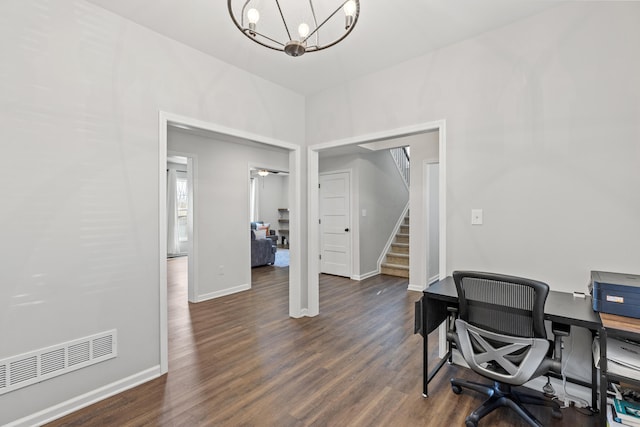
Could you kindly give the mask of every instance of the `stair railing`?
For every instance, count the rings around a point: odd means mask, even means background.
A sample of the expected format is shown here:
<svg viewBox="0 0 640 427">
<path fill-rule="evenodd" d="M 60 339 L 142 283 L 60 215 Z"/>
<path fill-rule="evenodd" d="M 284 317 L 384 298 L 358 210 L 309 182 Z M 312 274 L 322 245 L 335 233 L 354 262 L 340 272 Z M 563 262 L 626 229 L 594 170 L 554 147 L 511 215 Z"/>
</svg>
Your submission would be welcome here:
<svg viewBox="0 0 640 427">
<path fill-rule="evenodd" d="M 392 156 L 405 185 L 408 190 L 410 183 L 410 163 L 409 154 L 406 149 L 406 147 L 397 147 L 389 150 L 391 155 Z"/>
</svg>

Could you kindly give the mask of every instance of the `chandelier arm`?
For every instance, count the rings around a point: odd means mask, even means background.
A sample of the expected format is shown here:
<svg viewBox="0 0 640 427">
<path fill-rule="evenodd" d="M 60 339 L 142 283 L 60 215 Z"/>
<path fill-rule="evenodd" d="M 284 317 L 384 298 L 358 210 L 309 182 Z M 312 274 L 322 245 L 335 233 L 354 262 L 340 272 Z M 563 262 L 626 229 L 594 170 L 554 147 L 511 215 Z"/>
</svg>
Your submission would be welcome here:
<svg viewBox="0 0 640 427">
<path fill-rule="evenodd" d="M 304 43 L 313 35 L 318 32 L 319 29 L 337 13 L 349 0 L 345 0 L 341 6 L 340 6 L 323 21 L 320 25 L 316 27 L 314 31 L 309 34 L 302 42 Z M 347 34 L 350 32 L 348 30 Z M 336 43 L 331 43 L 334 44 Z"/>
<path fill-rule="evenodd" d="M 360 8 L 359 7 L 359 2 L 356 1 L 357 7 L 356 12 L 353 23 L 346 33 L 343 36 L 327 45 L 323 46 L 319 46 L 315 49 L 307 49 L 307 52 L 314 52 L 328 48 L 333 46 L 339 43 L 347 37 L 351 32 L 355 26 L 358 20 Z"/>
<path fill-rule="evenodd" d="M 317 19 L 314 7 L 312 1 L 313 0 L 309 0 L 310 8 L 312 13 L 313 21 L 314 19 L 314 24 L 317 29 L 318 26 Z M 315 43 L 317 47 L 318 44 L 319 46 L 319 32 L 317 32 L 315 33 L 316 39 Z"/>
<path fill-rule="evenodd" d="M 264 38 L 273 42 L 274 43 L 283 47 L 286 45 L 282 43 L 263 34 L 254 30 L 253 33 Z M 254 38 L 247 33 L 252 30 L 248 29 L 243 29 L 243 33 L 251 38 L 255 41 L 264 46 L 271 47 L 254 39 Z M 273 48 L 276 50 L 283 50 L 281 49 Z"/>
<path fill-rule="evenodd" d="M 277 6 L 279 11 L 286 31 L 290 41 L 292 40 L 292 38 L 288 27 L 281 8 L 278 0 L 275 0 L 275 2 Z"/>
<path fill-rule="evenodd" d="M 241 13 L 241 21 L 240 23 L 243 28 L 244 26 L 244 13 L 247 6 L 251 0 L 246 0 L 242 8 Z"/>
</svg>

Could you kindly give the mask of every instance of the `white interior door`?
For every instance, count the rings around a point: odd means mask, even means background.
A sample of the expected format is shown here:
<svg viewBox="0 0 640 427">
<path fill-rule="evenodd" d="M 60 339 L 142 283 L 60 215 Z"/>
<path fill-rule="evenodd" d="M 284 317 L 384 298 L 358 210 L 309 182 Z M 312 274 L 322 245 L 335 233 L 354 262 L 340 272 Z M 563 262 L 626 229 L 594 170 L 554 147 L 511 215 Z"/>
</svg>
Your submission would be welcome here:
<svg viewBox="0 0 640 427">
<path fill-rule="evenodd" d="M 346 172 L 334 173 L 320 175 L 319 204 L 320 212 L 320 241 L 321 245 L 320 272 L 347 277 L 351 277 L 351 248 L 350 225 L 350 174 Z"/>
</svg>

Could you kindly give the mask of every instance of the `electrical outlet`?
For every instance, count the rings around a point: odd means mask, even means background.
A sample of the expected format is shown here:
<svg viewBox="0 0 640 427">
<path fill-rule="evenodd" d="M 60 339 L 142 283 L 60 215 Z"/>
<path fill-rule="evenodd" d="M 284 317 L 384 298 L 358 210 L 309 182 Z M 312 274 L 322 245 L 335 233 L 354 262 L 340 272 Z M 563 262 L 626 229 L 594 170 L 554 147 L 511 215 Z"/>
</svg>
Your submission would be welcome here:
<svg viewBox="0 0 640 427">
<path fill-rule="evenodd" d="M 223 265 L 219 265 L 218 274 L 219 275 L 224 275 L 224 267 Z"/>
</svg>

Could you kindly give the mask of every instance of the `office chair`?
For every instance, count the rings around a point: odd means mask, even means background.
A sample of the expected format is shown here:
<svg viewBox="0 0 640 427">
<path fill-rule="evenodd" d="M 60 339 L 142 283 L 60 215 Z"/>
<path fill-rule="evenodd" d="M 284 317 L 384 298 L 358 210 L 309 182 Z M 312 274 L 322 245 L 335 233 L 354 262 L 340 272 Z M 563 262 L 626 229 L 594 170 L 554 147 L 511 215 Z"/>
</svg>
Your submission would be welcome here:
<svg viewBox="0 0 640 427">
<path fill-rule="evenodd" d="M 560 373 L 561 361 L 549 357 L 550 347 L 544 325 L 544 306 L 549 290 L 548 285 L 534 280 L 498 274 L 464 271 L 455 271 L 453 275 L 459 298 L 459 311 L 454 330 L 450 329 L 447 336 L 456 346 L 471 369 L 481 375 L 494 381 L 494 385 L 486 385 L 459 379 L 451 379 L 452 391 L 460 395 L 463 387 L 486 394 L 489 398 L 465 419 L 466 427 L 477 426 L 479 420 L 498 407 L 505 406 L 511 408 L 532 426 L 543 426 L 522 404 L 546 405 L 552 408 L 552 417 L 563 418 L 558 403 L 540 396 L 526 395 L 513 390 L 511 386 L 519 386 L 552 370 Z"/>
</svg>

